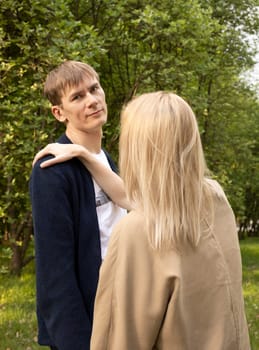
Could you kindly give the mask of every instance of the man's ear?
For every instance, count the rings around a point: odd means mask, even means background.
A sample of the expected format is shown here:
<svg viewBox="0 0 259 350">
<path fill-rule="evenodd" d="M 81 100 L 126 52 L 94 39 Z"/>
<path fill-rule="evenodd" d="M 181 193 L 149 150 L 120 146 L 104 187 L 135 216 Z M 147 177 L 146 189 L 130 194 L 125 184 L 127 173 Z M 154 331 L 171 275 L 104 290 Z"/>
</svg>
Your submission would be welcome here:
<svg viewBox="0 0 259 350">
<path fill-rule="evenodd" d="M 51 107 L 51 111 L 53 115 L 58 121 L 63 123 L 66 122 L 66 117 L 64 115 L 61 107 L 57 105 L 55 105 Z"/>
</svg>

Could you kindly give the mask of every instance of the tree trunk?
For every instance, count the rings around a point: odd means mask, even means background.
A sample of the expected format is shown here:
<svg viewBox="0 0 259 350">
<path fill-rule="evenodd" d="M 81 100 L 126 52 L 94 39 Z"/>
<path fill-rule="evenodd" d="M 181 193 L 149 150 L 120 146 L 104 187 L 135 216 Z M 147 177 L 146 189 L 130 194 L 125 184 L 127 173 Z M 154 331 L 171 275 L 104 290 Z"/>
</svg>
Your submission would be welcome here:
<svg viewBox="0 0 259 350">
<path fill-rule="evenodd" d="M 15 275 L 20 276 L 21 274 L 22 268 L 23 266 L 22 251 L 21 247 L 15 244 L 13 244 L 12 247 L 12 255 L 10 263 L 10 273 Z"/>
</svg>

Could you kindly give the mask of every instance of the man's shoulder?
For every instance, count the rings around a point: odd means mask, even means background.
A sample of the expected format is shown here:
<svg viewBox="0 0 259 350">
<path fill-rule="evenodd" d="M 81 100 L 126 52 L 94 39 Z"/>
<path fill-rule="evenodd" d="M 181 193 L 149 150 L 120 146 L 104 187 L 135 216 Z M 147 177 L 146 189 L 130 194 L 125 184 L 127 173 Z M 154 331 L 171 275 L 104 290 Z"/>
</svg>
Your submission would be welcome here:
<svg viewBox="0 0 259 350">
<path fill-rule="evenodd" d="M 30 177 L 29 184 L 29 188 L 31 193 L 40 190 L 43 196 L 44 190 L 47 194 L 50 191 L 58 194 L 62 193 L 66 193 L 74 198 L 78 195 L 83 192 L 86 196 L 93 192 L 93 184 L 91 175 L 79 160 L 74 158 L 65 162 L 56 164 L 52 166 L 44 168 L 40 168 L 40 162 L 44 160 L 39 160 L 35 165 Z"/>
<path fill-rule="evenodd" d="M 40 176 L 60 176 L 65 178 L 66 177 L 76 177 L 80 176 L 84 177 L 91 176 L 89 172 L 80 161 L 79 159 L 75 158 L 70 159 L 63 162 L 57 163 L 47 167 L 41 168 L 40 164 L 47 160 L 53 158 L 53 156 L 52 155 L 48 155 L 38 160 L 34 166 L 32 173 L 33 174 Z"/>
<path fill-rule="evenodd" d="M 65 185 L 70 186 L 77 183 L 81 186 L 85 186 L 90 184 L 91 180 L 91 176 L 88 170 L 84 166 L 77 158 L 73 158 L 66 161 L 49 166 L 50 167 L 41 168 L 41 163 L 54 157 L 52 155 L 48 155 L 38 160 L 34 166 L 32 170 L 30 178 L 30 182 L 32 182 L 35 184 L 49 184 L 52 186 L 56 186 L 61 187 Z"/>
</svg>

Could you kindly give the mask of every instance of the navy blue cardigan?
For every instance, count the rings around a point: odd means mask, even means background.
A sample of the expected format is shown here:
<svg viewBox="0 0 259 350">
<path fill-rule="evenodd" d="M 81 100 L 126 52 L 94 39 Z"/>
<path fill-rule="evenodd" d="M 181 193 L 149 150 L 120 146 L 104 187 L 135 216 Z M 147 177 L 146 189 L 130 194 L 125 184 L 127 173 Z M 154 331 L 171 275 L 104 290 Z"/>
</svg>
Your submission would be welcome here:
<svg viewBox="0 0 259 350">
<path fill-rule="evenodd" d="M 60 350 L 89 350 L 92 325 L 94 301 L 98 280 L 99 269 L 101 262 L 101 251 L 93 183 L 91 175 L 77 158 L 41 170 L 39 164 L 51 155 L 38 161 L 33 169 L 30 180 L 30 192 L 32 207 L 35 240 L 36 262 L 37 312 L 39 333 L 38 340 L 41 345 L 54 345 Z M 58 143 L 72 143 L 65 134 L 59 138 Z M 115 167 L 108 155 L 107 155 L 113 171 Z"/>
</svg>

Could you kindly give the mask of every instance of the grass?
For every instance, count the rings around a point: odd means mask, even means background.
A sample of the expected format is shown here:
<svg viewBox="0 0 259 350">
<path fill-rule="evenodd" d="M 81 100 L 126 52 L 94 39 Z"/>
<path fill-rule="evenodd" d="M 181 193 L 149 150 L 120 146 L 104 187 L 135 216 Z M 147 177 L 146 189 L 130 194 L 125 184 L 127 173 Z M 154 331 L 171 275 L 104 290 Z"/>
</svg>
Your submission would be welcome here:
<svg viewBox="0 0 259 350">
<path fill-rule="evenodd" d="M 240 242 L 243 265 L 243 288 L 245 301 L 245 305 L 248 324 L 251 344 L 251 350 L 259 350 L 259 238 L 250 238 Z"/>
<path fill-rule="evenodd" d="M 7 258 L 0 247 L 1 258 L 0 261 L 0 350 L 47 350 L 47 347 L 40 347 L 37 343 L 37 329 L 35 311 L 35 274 L 33 261 L 25 268 L 21 277 L 11 276 L 7 274 L 6 265 Z M 259 350 L 259 238 L 250 238 L 240 242 L 243 264 L 243 285 L 246 310 L 252 350 Z"/>
<path fill-rule="evenodd" d="M 37 344 L 37 330 L 35 310 L 35 276 L 34 263 L 32 262 L 25 268 L 21 277 L 11 276 L 7 274 L 6 265 L 6 257 L 2 248 L 0 251 L 1 257 L 0 262 L 1 266 L 0 281 L 0 350 L 43 350 L 50 349 L 47 347 L 42 347 Z"/>
</svg>

